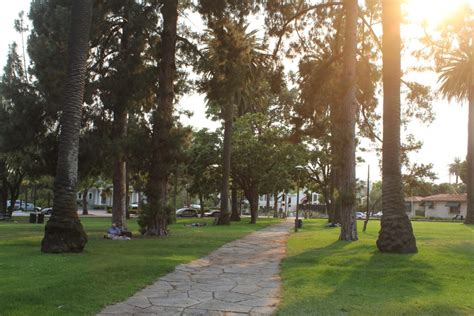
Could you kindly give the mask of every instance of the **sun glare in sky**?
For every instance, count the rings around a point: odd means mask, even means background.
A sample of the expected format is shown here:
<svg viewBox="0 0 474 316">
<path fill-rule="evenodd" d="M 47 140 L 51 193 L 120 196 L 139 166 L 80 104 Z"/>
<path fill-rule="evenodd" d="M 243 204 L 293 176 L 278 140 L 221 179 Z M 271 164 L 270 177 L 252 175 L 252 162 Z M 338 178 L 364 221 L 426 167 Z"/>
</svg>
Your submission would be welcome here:
<svg viewBox="0 0 474 316">
<path fill-rule="evenodd" d="M 448 17 L 465 4 L 468 4 L 472 8 L 474 8 L 474 0 L 406 0 L 404 7 L 404 10 L 408 19 L 414 23 L 426 23 L 428 27 L 433 28 L 440 24 L 444 19 Z"/>
</svg>

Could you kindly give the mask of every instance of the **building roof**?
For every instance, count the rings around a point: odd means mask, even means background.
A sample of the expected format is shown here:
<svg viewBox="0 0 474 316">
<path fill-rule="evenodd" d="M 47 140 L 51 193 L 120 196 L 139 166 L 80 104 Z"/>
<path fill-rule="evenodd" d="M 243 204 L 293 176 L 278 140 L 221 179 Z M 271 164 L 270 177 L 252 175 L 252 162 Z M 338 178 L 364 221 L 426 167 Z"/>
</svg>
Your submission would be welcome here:
<svg viewBox="0 0 474 316">
<path fill-rule="evenodd" d="M 423 201 L 424 197 L 416 196 L 412 196 L 414 197 L 407 197 L 405 198 L 405 202 L 419 202 Z"/>
<path fill-rule="evenodd" d="M 442 202 L 466 202 L 467 200 L 467 194 L 465 193 L 463 194 L 440 194 L 429 196 L 423 198 L 422 201 Z"/>
</svg>

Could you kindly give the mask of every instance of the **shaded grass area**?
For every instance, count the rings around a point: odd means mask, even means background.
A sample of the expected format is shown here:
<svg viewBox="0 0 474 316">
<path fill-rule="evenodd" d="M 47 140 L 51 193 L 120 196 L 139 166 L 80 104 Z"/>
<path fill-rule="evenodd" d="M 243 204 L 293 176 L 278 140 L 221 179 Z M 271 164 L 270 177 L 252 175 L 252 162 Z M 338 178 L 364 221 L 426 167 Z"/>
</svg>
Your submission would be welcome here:
<svg viewBox="0 0 474 316">
<path fill-rule="evenodd" d="M 213 219 L 191 219 L 179 220 L 177 224 L 171 225 L 171 236 L 163 239 L 149 238 L 139 238 L 128 241 L 103 240 L 103 236 L 110 223 L 110 218 L 85 218 L 81 220 L 89 237 L 89 241 L 84 252 L 80 254 L 64 254 L 60 255 L 44 254 L 40 253 L 40 244 L 45 226 L 12 221 L 0 223 L 0 315 L 91 315 L 101 310 L 105 305 L 122 300 L 154 281 L 159 277 L 174 270 L 176 265 L 194 260 L 205 255 L 221 245 L 279 221 L 272 219 L 260 219 L 256 225 L 247 224 L 247 220 L 227 226 L 215 226 L 211 225 Z M 200 227 L 187 227 L 184 223 L 208 221 L 208 226 Z M 129 220 L 129 229 L 136 234 L 138 227 L 135 220 Z"/>
<path fill-rule="evenodd" d="M 288 253 L 282 265 L 283 298 L 278 315 L 474 315 L 474 226 L 457 223 L 413 222 L 413 226 L 417 240 L 419 253 L 408 255 L 381 254 L 377 250 L 375 244 L 380 226 L 380 221 L 370 221 L 367 233 L 360 232 L 363 223 L 359 220 L 359 242 L 349 242 L 337 241 L 339 228 L 324 228 L 325 220 L 306 220 L 304 227 L 299 233 L 291 235 L 288 246 Z"/>
</svg>

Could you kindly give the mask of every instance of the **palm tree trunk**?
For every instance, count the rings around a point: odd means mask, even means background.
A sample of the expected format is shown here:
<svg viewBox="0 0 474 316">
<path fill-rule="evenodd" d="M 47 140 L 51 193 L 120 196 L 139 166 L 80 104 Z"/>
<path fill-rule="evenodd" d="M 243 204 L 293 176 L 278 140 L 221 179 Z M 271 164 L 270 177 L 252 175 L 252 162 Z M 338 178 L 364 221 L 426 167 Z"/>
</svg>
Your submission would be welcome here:
<svg viewBox="0 0 474 316">
<path fill-rule="evenodd" d="M 224 111 L 224 129 L 223 152 L 223 173 L 221 189 L 221 200 L 220 215 L 217 221 L 217 225 L 230 225 L 230 220 L 228 202 L 229 180 L 231 168 L 231 144 L 232 140 L 233 120 L 233 105 L 231 102 L 227 102 Z"/>
<path fill-rule="evenodd" d="M 151 235 L 164 236 L 168 235 L 167 219 L 168 220 L 170 208 L 167 207 L 168 199 L 168 181 L 173 165 L 172 153 L 174 145 L 171 134 L 173 126 L 174 81 L 176 72 L 175 56 L 176 50 L 178 5 L 178 0 L 160 0 L 163 19 L 163 28 L 161 36 L 161 60 L 159 68 L 159 86 L 157 94 L 158 102 L 158 106 L 153 115 L 153 133 L 152 138 L 153 146 L 152 153 L 153 157 L 147 189 L 147 195 L 152 216 L 146 228 L 146 234 Z"/>
<path fill-rule="evenodd" d="M 340 177 L 338 183 L 341 211 L 341 228 L 339 240 L 352 241 L 358 240 L 357 229 L 357 225 L 355 215 L 355 185 L 356 181 L 355 174 L 355 126 L 356 104 L 356 67 L 357 45 L 357 32 L 358 6 L 357 0 L 344 0 L 344 7 L 346 18 L 343 69 L 343 76 L 344 94 L 342 108 L 339 112 L 339 121 L 341 129 L 340 133 L 341 139 L 339 140 L 340 146 Z"/>
<path fill-rule="evenodd" d="M 474 224 L 474 63 L 471 70 L 471 82 L 469 94 L 468 134 L 468 139 L 467 158 L 466 162 L 467 166 L 467 208 L 466 217 L 464 223 L 467 224 Z"/>
<path fill-rule="evenodd" d="M 92 14 L 92 0 L 77 0 L 72 3 L 71 30 L 69 36 L 69 51 L 67 75 L 65 84 L 63 112 L 61 118 L 61 131 L 59 139 L 58 158 L 54 188 L 53 212 L 45 228 L 45 233 L 41 246 L 41 251 L 48 253 L 81 252 L 87 242 L 87 236 L 78 217 L 76 207 L 76 192 L 80 126 L 81 122 L 81 111 L 83 100 L 87 58 L 89 46 L 89 36 Z"/>
<path fill-rule="evenodd" d="M 381 221 L 381 228 L 377 242 L 377 247 L 381 252 L 404 253 L 413 253 L 417 251 L 416 242 L 410 221 L 405 212 L 403 197 L 403 189 L 401 172 L 400 153 L 400 94 L 401 72 L 401 49 L 400 26 L 401 19 L 400 0 L 383 0 L 382 5 L 383 35 L 383 93 L 384 97 L 383 104 L 383 145 L 382 150 L 383 154 L 382 163 L 382 203 L 383 215 Z"/>
</svg>

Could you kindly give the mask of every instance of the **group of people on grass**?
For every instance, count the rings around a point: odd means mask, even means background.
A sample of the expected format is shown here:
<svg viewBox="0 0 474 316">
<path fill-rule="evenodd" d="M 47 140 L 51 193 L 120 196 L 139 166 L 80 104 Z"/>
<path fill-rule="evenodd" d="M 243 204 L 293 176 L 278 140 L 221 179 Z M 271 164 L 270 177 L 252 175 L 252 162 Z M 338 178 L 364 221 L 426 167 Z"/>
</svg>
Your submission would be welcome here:
<svg viewBox="0 0 474 316">
<path fill-rule="evenodd" d="M 129 231 L 123 228 L 117 226 L 114 222 L 111 227 L 107 230 L 107 234 L 103 237 L 107 239 L 120 240 L 130 240 L 132 235 Z"/>
</svg>

